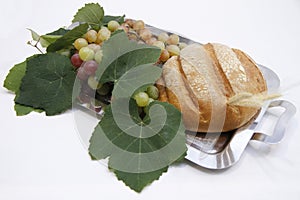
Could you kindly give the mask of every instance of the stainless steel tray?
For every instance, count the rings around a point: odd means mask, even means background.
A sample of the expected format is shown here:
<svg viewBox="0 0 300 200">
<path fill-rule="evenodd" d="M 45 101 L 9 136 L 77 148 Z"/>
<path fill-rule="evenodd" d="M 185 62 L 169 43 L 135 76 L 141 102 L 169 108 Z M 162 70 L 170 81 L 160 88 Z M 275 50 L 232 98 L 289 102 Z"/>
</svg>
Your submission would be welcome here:
<svg viewBox="0 0 300 200">
<path fill-rule="evenodd" d="M 194 133 L 186 132 L 186 142 L 188 149 L 186 159 L 200 166 L 211 169 L 222 169 L 230 167 L 238 161 L 248 145 L 249 141 L 253 140 L 263 142 L 269 144 L 275 144 L 281 141 L 285 133 L 285 129 L 286 125 L 293 115 L 295 114 L 296 110 L 295 106 L 286 100 L 274 100 L 266 102 L 259 112 L 252 120 L 242 127 L 234 131 L 224 133 Z M 266 81 L 267 85 L 269 91 L 277 91 L 280 85 L 280 78 L 270 69 L 259 64 L 260 71 L 261 70 Z M 266 130 L 260 131 L 265 124 L 268 113 L 270 108 L 284 108 L 284 112 L 280 113 L 275 120 L 275 124 L 273 127 Z M 78 104 L 79 108 L 87 110 L 100 119 L 103 113 L 101 112 L 97 113 L 85 104 Z M 147 26 L 153 34 L 157 35 L 162 32 L 172 33 L 172 32 L 164 30 L 148 25 Z M 196 43 L 196 42 L 178 34 L 180 36 L 180 40 L 188 44 Z"/>
</svg>

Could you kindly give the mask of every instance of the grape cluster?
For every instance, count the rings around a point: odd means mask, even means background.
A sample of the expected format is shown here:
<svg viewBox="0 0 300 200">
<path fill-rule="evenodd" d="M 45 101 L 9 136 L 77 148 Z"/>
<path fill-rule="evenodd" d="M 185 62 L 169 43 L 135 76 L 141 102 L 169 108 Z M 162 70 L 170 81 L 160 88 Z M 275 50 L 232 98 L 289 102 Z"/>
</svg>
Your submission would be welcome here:
<svg viewBox="0 0 300 200">
<path fill-rule="evenodd" d="M 110 38 L 111 34 L 118 29 L 119 29 L 120 25 L 117 21 L 111 20 L 107 26 L 102 26 L 98 31 L 91 29 L 86 32 L 83 37 L 76 39 L 73 44 L 75 52 L 71 57 L 71 62 L 74 67 L 77 71 L 77 76 L 81 83 L 81 92 L 79 98 L 80 102 L 87 103 L 91 106 L 96 110 L 99 110 L 102 105 L 101 102 L 109 103 L 110 99 L 109 95 L 113 87 L 111 83 L 100 84 L 99 81 L 95 75 L 95 73 L 99 65 L 102 60 L 103 55 L 102 48 L 102 43 Z M 102 101 L 97 101 L 100 99 Z"/>
<path fill-rule="evenodd" d="M 77 71 L 77 76 L 81 83 L 81 92 L 78 98 L 81 103 L 85 103 L 95 110 L 100 111 L 102 106 L 109 104 L 111 99 L 111 94 L 114 84 L 110 82 L 101 84 L 95 75 L 95 73 L 103 57 L 102 47 L 102 43 L 110 38 L 112 33 L 117 30 L 122 30 L 126 32 L 130 40 L 135 40 L 136 42 L 155 46 L 161 49 L 161 54 L 157 63 L 163 63 L 173 56 L 179 55 L 181 49 L 183 49 L 187 44 L 180 42 L 180 37 L 175 34 L 170 34 L 163 32 L 157 35 L 154 35 L 142 20 L 138 20 L 126 19 L 124 23 L 120 24 L 116 21 L 113 20 L 108 22 L 107 26 L 103 26 L 98 30 L 91 29 L 86 32 L 83 37 L 76 39 L 73 44 L 75 50 L 71 58 L 71 63 Z M 153 84 L 145 90 L 134 94 L 133 98 L 134 98 L 139 108 L 143 108 L 150 104 L 153 101 L 158 99 L 159 95 L 158 89 Z"/>
<path fill-rule="evenodd" d="M 152 34 L 150 30 L 145 24 L 142 20 L 137 20 L 127 19 L 124 24 L 121 25 L 122 29 L 126 31 L 130 39 L 138 41 L 140 43 L 144 43 L 158 47 L 161 49 L 161 54 L 159 60 L 159 62 L 163 63 L 167 61 L 170 57 L 179 55 L 179 54 L 181 50 L 182 49 L 188 45 L 184 42 L 180 42 L 180 38 L 178 35 L 174 34 L 169 34 L 165 32 L 162 32 L 158 35 L 156 35 Z"/>
<path fill-rule="evenodd" d="M 145 91 L 141 91 L 135 94 L 133 97 L 134 98 L 136 102 L 139 107 L 145 107 L 149 105 L 149 104 L 155 100 L 157 100 L 159 96 L 159 92 L 157 88 L 153 85 L 150 86 L 149 85 Z"/>
</svg>

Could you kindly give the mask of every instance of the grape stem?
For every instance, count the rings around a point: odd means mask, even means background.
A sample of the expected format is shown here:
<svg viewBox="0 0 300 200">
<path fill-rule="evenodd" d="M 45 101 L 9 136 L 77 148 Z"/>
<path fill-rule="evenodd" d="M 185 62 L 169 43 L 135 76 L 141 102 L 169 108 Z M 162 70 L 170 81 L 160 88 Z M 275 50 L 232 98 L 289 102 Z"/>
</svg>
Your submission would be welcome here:
<svg viewBox="0 0 300 200">
<path fill-rule="evenodd" d="M 38 46 L 38 44 L 40 40 L 40 38 L 35 42 L 37 43 L 33 44 L 33 41 L 28 41 L 27 45 L 28 44 L 31 46 L 36 48 L 40 53 L 44 54 L 44 53 Z"/>
</svg>

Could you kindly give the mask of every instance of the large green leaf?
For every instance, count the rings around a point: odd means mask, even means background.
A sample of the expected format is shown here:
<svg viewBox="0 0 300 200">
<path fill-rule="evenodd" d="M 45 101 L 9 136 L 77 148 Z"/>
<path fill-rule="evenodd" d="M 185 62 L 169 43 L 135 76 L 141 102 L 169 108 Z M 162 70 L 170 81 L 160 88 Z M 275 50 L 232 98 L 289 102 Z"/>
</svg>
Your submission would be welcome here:
<svg viewBox="0 0 300 200">
<path fill-rule="evenodd" d="M 58 51 L 62 49 L 69 48 L 77 38 L 81 37 L 86 33 L 88 28 L 88 24 L 84 23 L 86 24 L 81 24 L 73 29 L 69 31 L 61 37 L 56 40 L 55 42 L 50 44 L 47 48 L 47 52 L 53 52 Z"/>
<path fill-rule="evenodd" d="M 27 66 L 26 73 L 22 80 L 22 82 L 19 93 L 14 101 L 19 104 L 45 110 L 47 115 L 53 115 L 58 114 L 72 107 L 72 96 L 73 86 L 76 74 L 72 65 L 69 59 L 65 56 L 55 53 L 48 53 L 35 56 L 27 61 Z"/>
<path fill-rule="evenodd" d="M 104 15 L 104 12 L 103 7 L 102 7 L 97 3 L 88 3 L 90 4 L 85 4 L 85 6 L 78 10 L 74 17 L 75 18 L 71 21 L 74 23 L 75 22 L 82 22 L 92 24 L 100 24 Z"/>
<path fill-rule="evenodd" d="M 123 181 L 133 189 L 139 191 L 145 186 L 158 178 L 167 167 L 178 160 L 183 155 L 186 150 L 185 141 L 184 128 L 181 122 L 181 113 L 174 107 L 167 103 L 155 101 L 149 105 L 153 112 L 149 114 L 142 120 L 139 116 L 137 106 L 134 101 L 130 101 L 129 109 L 130 115 L 122 111 L 125 104 L 124 99 L 120 99 L 113 102 L 115 109 L 121 108 L 117 113 L 119 117 L 124 119 L 124 123 L 128 122 L 128 118 L 134 120 L 134 125 L 128 125 L 125 130 L 124 127 L 120 128 L 116 121 L 112 109 L 110 105 L 105 111 L 105 115 L 99 123 L 91 137 L 89 151 L 93 158 L 97 160 L 105 158 L 109 156 L 109 166 L 117 174 L 119 179 Z M 136 182 L 140 176 L 145 178 L 143 180 Z"/>
<path fill-rule="evenodd" d="M 138 44 L 137 42 L 129 40 L 125 32 L 120 32 L 120 33 L 113 35 L 110 39 L 103 43 L 102 50 L 103 48 L 103 59 L 98 68 L 96 74 L 99 79 L 102 83 L 110 81 L 115 81 L 119 79 L 125 72 L 134 67 L 144 64 L 151 63 L 155 63 L 158 59 L 160 55 L 161 51 L 160 49 L 156 47 L 143 44 Z"/>
</svg>

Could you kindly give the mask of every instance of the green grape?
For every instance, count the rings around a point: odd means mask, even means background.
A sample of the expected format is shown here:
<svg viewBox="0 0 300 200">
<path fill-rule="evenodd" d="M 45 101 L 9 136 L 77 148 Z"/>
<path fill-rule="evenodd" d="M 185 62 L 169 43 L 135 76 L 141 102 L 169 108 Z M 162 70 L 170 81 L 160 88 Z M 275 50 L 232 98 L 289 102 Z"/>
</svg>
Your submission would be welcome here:
<svg viewBox="0 0 300 200">
<path fill-rule="evenodd" d="M 157 98 L 158 100 L 159 94 L 158 88 L 153 85 L 152 85 L 148 87 L 146 91 L 149 97 L 156 100 Z"/>
<path fill-rule="evenodd" d="M 74 43 L 74 47 L 78 50 L 79 50 L 83 47 L 86 47 L 88 44 L 87 40 L 83 38 L 79 38 L 77 39 L 76 39 Z"/>
<path fill-rule="evenodd" d="M 101 83 L 100 85 L 96 77 L 94 76 L 89 76 L 88 81 L 88 83 L 89 87 L 93 89 L 94 90 L 96 90 L 100 88 L 101 87 Z"/>
<path fill-rule="evenodd" d="M 90 43 L 94 43 L 96 41 L 97 37 L 97 32 L 94 30 L 89 30 L 85 35 L 86 40 Z"/>
<path fill-rule="evenodd" d="M 94 51 L 95 53 L 102 48 L 101 47 L 99 44 L 91 43 L 93 44 L 90 44 L 86 47 L 88 47 Z"/>
<path fill-rule="evenodd" d="M 101 62 L 103 57 L 103 53 L 102 50 L 98 50 L 95 54 L 94 58 L 97 63 L 100 64 L 100 62 Z"/>
<path fill-rule="evenodd" d="M 94 54 L 95 54 L 93 50 L 86 46 L 87 47 L 82 47 L 79 51 L 79 56 L 81 60 L 86 61 L 94 59 Z"/>
<path fill-rule="evenodd" d="M 151 45 L 158 47 L 162 50 L 166 49 L 165 48 L 165 44 L 161 41 L 156 41 Z"/>
<path fill-rule="evenodd" d="M 177 45 L 179 42 L 179 36 L 175 34 L 171 34 L 173 35 L 170 35 L 167 41 L 166 40 L 167 44 L 173 45 Z"/>
<path fill-rule="evenodd" d="M 141 39 L 145 41 L 149 40 L 152 36 L 152 34 L 150 30 L 146 28 L 145 28 L 141 30 L 140 29 L 139 35 Z"/>
<path fill-rule="evenodd" d="M 97 39 L 99 39 L 101 41 L 105 41 L 109 39 L 111 35 L 111 33 L 109 29 L 105 27 L 102 27 L 99 31 L 97 35 Z"/>
<path fill-rule="evenodd" d="M 169 59 L 170 55 L 168 51 L 165 49 L 161 52 L 161 54 L 159 60 L 163 62 L 165 62 Z"/>
<path fill-rule="evenodd" d="M 133 28 L 136 32 L 137 31 L 141 30 L 145 28 L 145 25 L 143 21 L 142 20 L 138 20 L 133 23 Z"/>
<path fill-rule="evenodd" d="M 181 50 L 187 46 L 187 44 L 183 42 L 180 42 L 178 45 L 180 49 Z"/>
<path fill-rule="evenodd" d="M 151 45 L 153 45 L 155 41 L 156 43 L 157 39 L 154 37 L 149 38 L 151 39 L 146 40 L 146 44 Z"/>
<path fill-rule="evenodd" d="M 166 51 L 167 49 L 170 55 L 171 56 L 175 56 L 179 55 L 180 51 L 179 47 L 176 45 L 169 45 L 166 47 Z"/>
<path fill-rule="evenodd" d="M 112 20 L 108 22 L 108 29 L 112 32 L 113 32 L 119 28 L 120 26 L 120 25 L 117 21 L 113 20 Z"/>
<path fill-rule="evenodd" d="M 157 39 L 160 41 L 164 42 L 164 43 L 168 40 L 169 36 L 166 32 L 163 32 L 159 34 Z"/>
<path fill-rule="evenodd" d="M 144 107 L 148 105 L 149 103 L 149 97 L 147 93 L 143 92 L 141 92 L 137 93 L 134 97 L 134 99 L 135 99 L 138 106 L 140 107 Z"/>
</svg>

